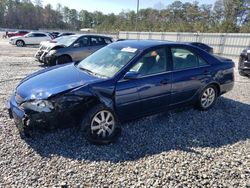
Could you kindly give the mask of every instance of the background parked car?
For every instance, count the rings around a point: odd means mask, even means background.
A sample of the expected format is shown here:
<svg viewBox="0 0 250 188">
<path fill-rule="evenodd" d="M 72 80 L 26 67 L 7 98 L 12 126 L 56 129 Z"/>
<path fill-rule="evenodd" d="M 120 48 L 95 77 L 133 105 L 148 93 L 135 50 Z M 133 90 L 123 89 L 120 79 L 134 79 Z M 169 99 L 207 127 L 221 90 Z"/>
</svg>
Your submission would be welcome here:
<svg viewBox="0 0 250 188">
<path fill-rule="evenodd" d="M 213 54 L 213 48 L 210 46 L 206 44 L 198 42 L 190 42 L 190 44 L 198 47 L 206 51 L 211 54 Z"/>
<path fill-rule="evenodd" d="M 41 43 L 41 41 L 45 41 L 52 40 L 51 36 L 47 33 L 37 32 L 31 32 L 23 36 L 13 37 L 10 38 L 9 41 L 10 44 L 16 45 L 20 47 L 27 45 L 36 45 Z"/>
<path fill-rule="evenodd" d="M 25 31 L 21 30 L 20 31 L 10 32 L 8 32 L 7 36 L 9 37 L 7 38 L 18 36 L 23 36 L 29 33 L 29 31 Z"/>
<path fill-rule="evenodd" d="M 238 70 L 239 70 L 239 74 L 242 76 L 249 76 L 250 78 L 250 46 L 248 47 L 242 51 L 241 55 L 240 53 L 239 63 Z"/>
<path fill-rule="evenodd" d="M 43 44 L 35 55 L 38 61 L 51 66 L 52 65 L 67 63 L 75 61 L 80 61 L 99 49 L 103 47 L 108 44 L 112 43 L 112 38 L 104 36 L 96 35 L 70 35 L 72 36 L 67 36 L 61 37 L 56 40 L 56 42 L 44 43 Z"/>
</svg>

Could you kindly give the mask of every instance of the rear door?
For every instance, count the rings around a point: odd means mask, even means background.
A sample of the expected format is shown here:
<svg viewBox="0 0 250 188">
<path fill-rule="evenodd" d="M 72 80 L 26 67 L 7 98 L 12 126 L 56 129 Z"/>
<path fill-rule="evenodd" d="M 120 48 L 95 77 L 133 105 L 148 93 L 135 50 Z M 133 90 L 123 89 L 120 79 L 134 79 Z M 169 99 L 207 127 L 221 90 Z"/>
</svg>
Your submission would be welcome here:
<svg viewBox="0 0 250 188">
<path fill-rule="evenodd" d="M 173 73 L 172 82 L 172 91 L 171 104 L 173 105 L 190 101 L 195 97 L 199 90 L 205 85 L 207 81 L 210 77 L 210 66 L 208 62 L 207 62 L 196 53 L 195 50 L 190 47 L 171 46 L 172 64 Z"/>
</svg>

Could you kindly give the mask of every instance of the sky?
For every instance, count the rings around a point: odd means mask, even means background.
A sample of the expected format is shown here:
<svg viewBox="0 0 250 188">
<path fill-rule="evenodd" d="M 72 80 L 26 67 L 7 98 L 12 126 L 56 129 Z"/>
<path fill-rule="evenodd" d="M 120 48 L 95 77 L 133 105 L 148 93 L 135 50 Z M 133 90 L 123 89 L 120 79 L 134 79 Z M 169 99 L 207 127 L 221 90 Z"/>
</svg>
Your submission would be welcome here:
<svg viewBox="0 0 250 188">
<path fill-rule="evenodd" d="M 122 10 L 134 10 L 136 11 L 137 4 L 137 0 L 42 0 L 43 4 L 45 5 L 49 3 L 54 7 L 52 8 L 56 8 L 56 5 L 59 3 L 64 6 L 68 6 L 69 8 L 74 9 L 73 8 L 79 11 L 83 9 L 89 11 L 89 12 L 100 11 L 106 14 L 111 13 L 119 14 Z M 174 2 L 176 0 L 140 0 L 140 8 L 150 8 L 148 7 L 155 8 L 161 8 L 158 6 L 164 5 L 166 6 Z M 214 0 L 196 0 L 201 4 L 212 4 L 216 1 Z M 195 2 L 193 1 L 181 0 L 183 3 L 186 2 Z"/>
</svg>

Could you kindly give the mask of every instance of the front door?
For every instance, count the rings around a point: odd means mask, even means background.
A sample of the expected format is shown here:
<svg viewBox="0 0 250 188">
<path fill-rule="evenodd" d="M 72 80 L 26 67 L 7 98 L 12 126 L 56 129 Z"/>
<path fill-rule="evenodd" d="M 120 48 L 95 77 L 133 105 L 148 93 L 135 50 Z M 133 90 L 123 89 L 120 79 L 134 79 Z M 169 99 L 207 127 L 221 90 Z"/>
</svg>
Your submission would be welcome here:
<svg viewBox="0 0 250 188">
<path fill-rule="evenodd" d="M 132 80 L 125 80 L 121 82 L 118 82 L 116 89 L 116 101 L 117 109 L 119 112 L 129 116 L 129 115 L 134 116 L 152 113 L 156 112 L 162 109 L 167 108 L 170 103 L 171 91 L 171 71 L 169 73 L 167 52 L 165 48 L 158 49 L 152 50 L 145 55 L 132 67 L 131 72 L 136 72 L 139 74 L 137 78 Z"/>
<path fill-rule="evenodd" d="M 89 37 L 85 36 L 84 36 L 80 38 L 74 43 L 73 42 L 72 48 L 70 54 L 73 59 L 73 61 L 80 61 L 87 57 L 91 54 L 91 52 L 89 48 L 90 48 Z"/>
</svg>

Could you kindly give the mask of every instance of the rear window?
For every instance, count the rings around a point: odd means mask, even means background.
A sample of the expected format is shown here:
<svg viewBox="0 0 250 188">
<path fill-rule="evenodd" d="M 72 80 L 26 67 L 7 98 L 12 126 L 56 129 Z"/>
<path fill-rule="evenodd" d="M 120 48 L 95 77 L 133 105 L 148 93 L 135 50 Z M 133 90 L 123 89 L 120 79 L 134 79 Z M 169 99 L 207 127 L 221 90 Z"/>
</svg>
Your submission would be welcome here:
<svg viewBox="0 0 250 188">
<path fill-rule="evenodd" d="M 26 31 L 19 31 L 19 33 L 29 33 Z"/>
</svg>

